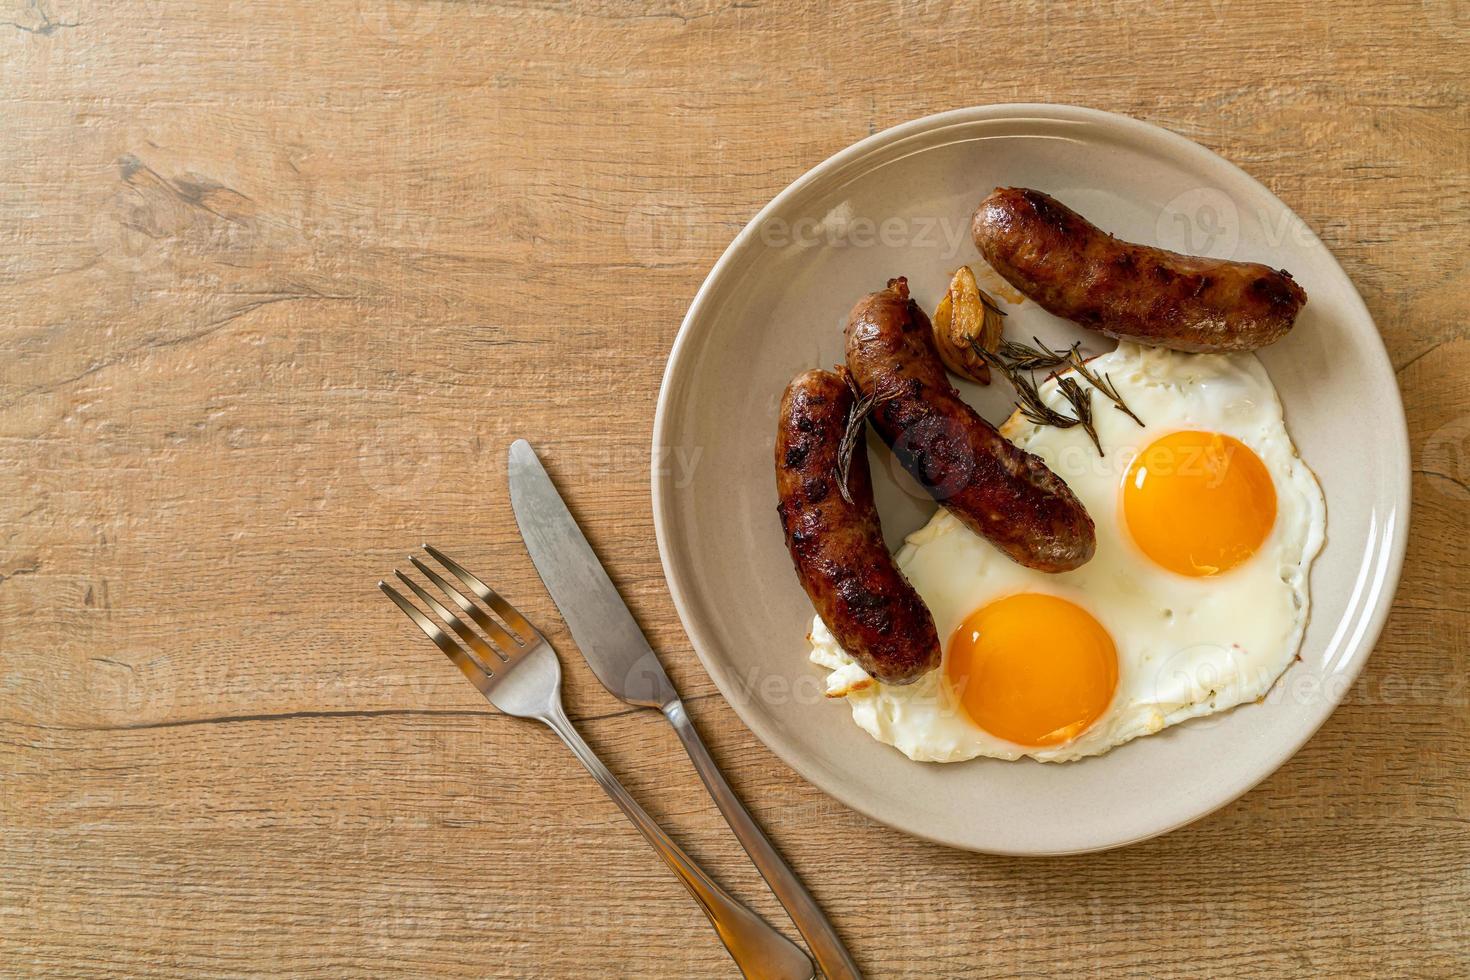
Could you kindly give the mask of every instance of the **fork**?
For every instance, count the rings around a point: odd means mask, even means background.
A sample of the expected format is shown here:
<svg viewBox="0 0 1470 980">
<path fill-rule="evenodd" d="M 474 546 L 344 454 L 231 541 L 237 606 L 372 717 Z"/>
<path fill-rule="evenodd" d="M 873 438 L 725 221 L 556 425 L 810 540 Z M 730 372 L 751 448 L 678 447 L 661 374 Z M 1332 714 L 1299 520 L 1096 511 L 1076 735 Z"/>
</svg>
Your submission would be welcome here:
<svg viewBox="0 0 1470 980">
<path fill-rule="evenodd" d="M 485 699 L 503 713 L 544 723 L 561 739 L 654 848 L 699 904 L 745 977 L 778 980 L 812 980 L 816 968 L 802 950 L 723 889 L 679 847 L 638 804 L 582 738 L 566 716 L 562 702 L 559 658 L 541 633 L 505 599 L 449 557 L 425 543 L 424 550 L 503 621 L 504 626 L 417 556 L 409 556 L 412 564 L 480 629 L 478 633 L 409 576 L 395 569 L 395 576 L 460 638 L 458 643 L 392 586 L 381 580 L 378 586 L 460 670 Z"/>
</svg>

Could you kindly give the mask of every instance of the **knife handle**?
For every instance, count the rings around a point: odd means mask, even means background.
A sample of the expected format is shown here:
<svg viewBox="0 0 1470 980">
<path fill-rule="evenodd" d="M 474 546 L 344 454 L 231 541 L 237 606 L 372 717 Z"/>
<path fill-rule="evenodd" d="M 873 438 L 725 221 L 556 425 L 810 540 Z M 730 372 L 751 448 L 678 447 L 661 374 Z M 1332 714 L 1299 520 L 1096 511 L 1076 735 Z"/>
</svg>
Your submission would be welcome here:
<svg viewBox="0 0 1470 980">
<path fill-rule="evenodd" d="M 714 801 L 758 869 L 788 912 L 815 958 L 823 974 L 830 980 L 862 980 L 860 971 L 818 904 L 763 832 L 723 776 L 693 725 L 682 702 L 677 697 L 662 708 L 663 714 L 672 725 Z"/>
<path fill-rule="evenodd" d="M 558 703 L 547 714 L 535 716 L 556 733 L 643 835 L 688 890 L 705 913 L 744 976 L 753 980 L 813 980 L 815 975 L 812 962 L 802 950 L 718 885 L 678 846 L 631 796 L 575 729 Z"/>
</svg>

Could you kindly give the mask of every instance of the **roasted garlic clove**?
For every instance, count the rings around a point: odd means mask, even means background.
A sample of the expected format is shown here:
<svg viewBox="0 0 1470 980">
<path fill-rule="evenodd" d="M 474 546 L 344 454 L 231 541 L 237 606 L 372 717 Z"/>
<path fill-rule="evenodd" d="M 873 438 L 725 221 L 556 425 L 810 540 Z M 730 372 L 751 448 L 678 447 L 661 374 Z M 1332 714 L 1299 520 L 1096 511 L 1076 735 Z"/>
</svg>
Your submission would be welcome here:
<svg viewBox="0 0 1470 980">
<path fill-rule="evenodd" d="M 999 345 L 1003 328 L 1002 313 L 991 297 L 979 289 L 975 276 L 968 266 L 962 266 L 955 272 L 948 290 L 936 309 L 932 324 L 937 349 L 946 367 L 955 374 L 981 384 L 989 384 L 990 369 L 984 358 L 974 349 L 977 345 L 984 350 L 994 352 Z"/>
</svg>

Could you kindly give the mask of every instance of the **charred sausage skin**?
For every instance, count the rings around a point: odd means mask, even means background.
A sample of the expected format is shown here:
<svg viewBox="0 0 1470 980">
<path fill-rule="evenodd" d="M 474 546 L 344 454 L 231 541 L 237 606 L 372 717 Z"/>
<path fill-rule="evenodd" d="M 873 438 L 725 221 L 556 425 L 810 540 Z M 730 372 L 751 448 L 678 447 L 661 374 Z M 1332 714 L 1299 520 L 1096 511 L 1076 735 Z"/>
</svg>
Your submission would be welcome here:
<svg viewBox="0 0 1470 980">
<path fill-rule="evenodd" d="M 910 474 L 960 521 L 1018 563 L 1049 572 L 1069 571 L 1088 562 L 1096 547 L 1093 521 L 1068 486 L 1037 457 L 1014 446 L 964 402 L 950 381 L 936 350 L 927 316 L 909 297 L 906 279 L 891 279 L 888 288 L 865 297 L 852 309 L 846 329 L 847 370 L 863 395 L 877 398 L 870 421 Z"/>
<path fill-rule="evenodd" d="M 935 624 L 927 607 L 896 566 L 884 542 L 874 501 L 866 449 L 860 440 L 853 453 L 846 483 L 851 502 L 842 497 L 837 482 L 838 448 L 855 400 L 843 375 L 814 369 L 798 376 L 788 386 L 782 400 L 775 449 L 778 508 L 787 546 L 804 590 L 838 642 L 868 674 L 887 684 L 909 684 L 940 664 L 940 647 Z"/>
<path fill-rule="evenodd" d="M 1047 311 L 1117 338 L 1189 352 L 1251 351 L 1279 340 L 1290 330 L 1307 294 L 1288 272 L 1260 264 L 1190 256 L 1116 239 L 1048 195 L 1026 188 L 998 188 L 981 203 L 971 223 L 974 242 L 987 262 L 1013 286 Z"/>
</svg>

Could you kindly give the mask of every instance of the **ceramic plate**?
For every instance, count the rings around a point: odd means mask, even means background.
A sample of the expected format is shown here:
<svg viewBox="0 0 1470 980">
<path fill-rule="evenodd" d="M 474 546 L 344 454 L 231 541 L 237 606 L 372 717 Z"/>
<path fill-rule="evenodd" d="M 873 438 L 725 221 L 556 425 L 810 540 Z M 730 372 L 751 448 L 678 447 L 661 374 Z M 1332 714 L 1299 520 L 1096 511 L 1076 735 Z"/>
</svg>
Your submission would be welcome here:
<svg viewBox="0 0 1470 980">
<path fill-rule="evenodd" d="M 784 190 L 740 233 L 703 283 L 677 336 L 662 385 L 654 430 L 653 506 L 660 552 L 674 601 L 696 651 L 719 688 L 756 735 L 793 768 L 839 801 L 894 828 L 947 845 L 1000 854 L 1057 854 L 1116 847 L 1177 828 L 1240 796 L 1288 759 L 1324 721 L 1362 667 L 1381 629 L 1401 567 L 1409 502 L 1408 444 L 1402 407 L 1387 354 L 1361 299 L 1331 254 L 1300 219 L 1254 179 L 1210 151 L 1152 125 L 1095 110 L 1049 105 L 999 105 L 945 112 L 881 132 L 831 157 Z M 1290 270 L 1310 295 L 1291 335 L 1260 353 L 1285 405 L 1288 428 L 1327 495 L 1327 543 L 1311 572 L 1312 617 L 1299 658 L 1264 701 L 1180 725 L 1091 759 L 1063 765 L 981 759 L 948 765 L 915 763 L 856 728 L 846 703 L 822 698 L 824 672 L 808 662 L 805 635 L 813 612 L 794 575 L 776 515 L 772 451 L 778 402 L 786 383 L 800 370 L 842 362 L 845 314 L 859 297 L 905 274 L 919 303 L 930 311 L 959 264 L 983 265 L 967 234 L 977 201 L 997 185 L 1023 185 L 1051 193 L 1118 237 L 1187 252 L 1263 262 Z M 888 543 L 894 548 L 935 510 L 873 442 L 874 482 Z M 1029 302 L 1010 309 L 1007 334 L 1107 351 L 1114 343 L 1047 314 Z M 984 415 L 997 423 L 1009 412 L 1009 392 L 999 385 L 961 389 Z"/>
</svg>

